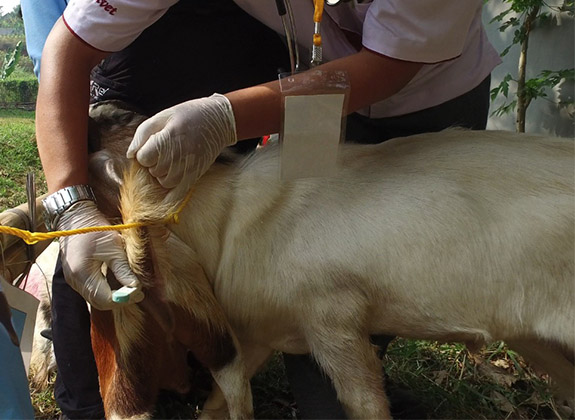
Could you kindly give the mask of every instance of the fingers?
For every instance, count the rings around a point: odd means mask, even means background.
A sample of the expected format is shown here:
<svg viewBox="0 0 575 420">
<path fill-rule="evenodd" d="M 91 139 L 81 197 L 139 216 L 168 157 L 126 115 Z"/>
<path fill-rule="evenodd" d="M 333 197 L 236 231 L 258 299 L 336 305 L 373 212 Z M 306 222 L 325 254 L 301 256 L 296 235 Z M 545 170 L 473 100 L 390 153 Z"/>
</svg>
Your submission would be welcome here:
<svg viewBox="0 0 575 420">
<path fill-rule="evenodd" d="M 89 304 L 95 308 L 102 311 L 114 309 L 115 305 L 112 299 L 112 292 L 104 276 L 100 272 L 95 273 L 82 284 L 80 290 L 73 286 L 78 283 L 73 282 L 71 286 L 76 289 Z M 70 281 L 67 277 L 66 281 Z"/>
<path fill-rule="evenodd" d="M 112 272 L 117 280 L 123 285 L 121 286 L 127 286 L 136 288 L 140 287 L 140 283 L 138 279 L 131 269 L 127 260 L 118 258 L 115 258 L 111 260 L 106 262 L 109 268 Z"/>
<path fill-rule="evenodd" d="M 135 158 L 137 153 L 143 145 L 147 143 L 152 136 L 161 131 L 165 126 L 170 116 L 166 115 L 162 112 L 141 123 L 136 130 L 134 137 L 126 153 L 127 158 Z"/>
<path fill-rule="evenodd" d="M 187 160 L 183 159 L 178 162 L 167 162 L 163 165 L 158 164 L 154 167 L 149 168 L 150 174 L 156 178 L 162 187 L 167 189 L 171 189 L 177 186 L 183 181 Z"/>
<path fill-rule="evenodd" d="M 163 130 L 151 136 L 147 142 L 141 147 L 136 154 L 136 159 L 141 165 L 148 168 L 154 177 L 163 177 L 168 171 L 172 161 L 169 151 L 170 145 L 171 136 L 167 128 L 164 128 Z"/>
<path fill-rule="evenodd" d="M 128 300 L 121 302 L 114 301 L 112 291 L 107 280 L 100 270 L 91 274 L 78 291 L 74 286 L 76 283 L 71 284 L 84 298 L 90 305 L 97 309 L 102 311 L 116 309 L 123 305 L 127 304 L 138 303 L 144 299 L 144 294 L 141 290 L 139 281 L 135 275 L 131 270 L 127 262 L 120 259 L 114 259 L 107 263 L 109 269 L 113 272 L 115 277 L 122 285 L 131 287 L 136 289 L 131 295 Z"/>
<path fill-rule="evenodd" d="M 136 152 L 136 159 L 142 166 L 147 167 L 151 175 L 154 176 L 163 187 L 168 189 L 176 187 L 183 177 L 183 171 L 187 164 L 186 153 L 182 149 L 180 141 L 175 140 L 168 127 L 161 131 L 151 136 L 145 144 Z"/>
</svg>

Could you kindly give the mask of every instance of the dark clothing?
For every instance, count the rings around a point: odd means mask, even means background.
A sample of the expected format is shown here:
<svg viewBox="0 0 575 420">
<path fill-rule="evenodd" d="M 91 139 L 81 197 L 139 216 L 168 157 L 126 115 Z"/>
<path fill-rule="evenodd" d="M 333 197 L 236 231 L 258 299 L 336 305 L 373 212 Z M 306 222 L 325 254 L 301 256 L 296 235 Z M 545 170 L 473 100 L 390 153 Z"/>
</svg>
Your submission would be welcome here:
<svg viewBox="0 0 575 420">
<path fill-rule="evenodd" d="M 73 289 L 66 283 L 62 268 L 61 257 L 59 254 L 53 278 L 52 291 L 52 331 L 54 350 L 58 370 L 54 391 L 55 398 L 61 410 L 68 418 L 77 419 L 103 419 L 105 414 L 99 391 L 98 375 L 91 344 L 90 331 L 90 317 L 85 300 Z"/>
<path fill-rule="evenodd" d="M 282 40 L 276 33 L 244 12 L 230 0 L 195 0 L 178 2 L 161 19 L 144 31 L 138 39 L 125 49 L 108 57 L 93 70 L 91 89 L 92 103 L 116 98 L 130 104 L 144 114 L 152 115 L 163 109 L 184 101 L 217 93 L 223 93 L 276 79 L 278 68 L 289 68 L 289 56 Z M 53 277 L 52 328 L 54 346 L 58 369 L 55 393 L 56 400 L 64 415 L 73 419 L 96 419 L 105 417 L 99 391 L 98 377 L 90 340 L 90 317 L 85 300 L 65 282 L 59 258 L 58 267 Z M 255 147 L 257 140 L 250 143 L 241 142 L 240 150 Z"/>
<path fill-rule="evenodd" d="M 137 40 L 123 50 L 110 56 L 92 71 L 91 95 L 93 103 L 110 99 L 118 99 L 137 107 L 146 115 L 152 115 L 166 108 L 190 99 L 208 96 L 214 93 L 225 93 L 276 79 L 280 68 L 289 68 L 289 56 L 282 40 L 276 33 L 247 14 L 230 0 L 206 0 L 202 1 L 181 1 L 172 6 L 160 20 L 142 33 Z"/>
<path fill-rule="evenodd" d="M 490 77 L 487 78 L 471 91 L 437 106 L 401 116 L 373 119 L 368 118 L 358 114 L 352 114 L 347 118 L 346 127 L 346 141 L 354 143 L 375 144 L 394 138 L 429 132 L 436 132 L 451 127 L 459 127 L 477 130 L 484 130 L 487 124 L 490 96 Z"/>
<path fill-rule="evenodd" d="M 487 123 L 489 104 L 490 76 L 479 85 L 464 95 L 434 107 L 402 116 L 376 119 L 372 119 L 356 114 L 349 115 L 346 124 L 346 138 L 347 142 L 371 144 L 378 143 L 394 138 L 427 132 L 435 132 L 451 127 L 460 127 L 480 130 L 485 129 Z M 310 356 L 284 354 L 284 362 L 288 379 L 302 419 L 345 419 L 346 415 L 337 398 L 336 392 L 329 378 L 324 374 Z M 380 354 L 384 354 L 387 347 L 393 337 L 383 336 L 372 336 L 370 341 L 380 346 Z M 391 397 L 392 413 L 394 408 L 393 399 Z"/>
</svg>

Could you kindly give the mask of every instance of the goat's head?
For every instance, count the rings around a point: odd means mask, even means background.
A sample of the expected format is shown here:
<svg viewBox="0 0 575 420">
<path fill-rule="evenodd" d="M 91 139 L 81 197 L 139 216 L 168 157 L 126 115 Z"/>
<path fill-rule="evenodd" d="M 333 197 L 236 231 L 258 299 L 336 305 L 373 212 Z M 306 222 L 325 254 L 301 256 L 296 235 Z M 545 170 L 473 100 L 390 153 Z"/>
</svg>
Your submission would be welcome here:
<svg viewBox="0 0 575 420">
<path fill-rule="evenodd" d="M 119 207 L 119 192 L 124 171 L 128 168 L 129 161 L 125 156 L 126 152 L 137 126 L 147 118 L 128 105 L 120 101 L 107 101 L 90 106 L 89 132 L 89 147 L 90 153 L 89 164 L 90 184 L 93 188 L 101 210 L 108 218 L 116 218 L 120 216 Z"/>
</svg>

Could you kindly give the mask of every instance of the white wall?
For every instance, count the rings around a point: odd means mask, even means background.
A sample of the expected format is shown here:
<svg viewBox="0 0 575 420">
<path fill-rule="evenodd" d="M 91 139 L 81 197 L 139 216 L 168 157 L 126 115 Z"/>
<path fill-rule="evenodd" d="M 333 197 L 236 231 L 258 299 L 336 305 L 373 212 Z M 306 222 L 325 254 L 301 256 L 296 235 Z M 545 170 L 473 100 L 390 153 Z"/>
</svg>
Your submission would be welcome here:
<svg viewBox="0 0 575 420">
<path fill-rule="evenodd" d="M 574 58 L 575 27 L 574 20 L 565 13 L 559 14 L 554 13 L 552 21 L 547 25 L 536 28 L 531 34 L 529 43 L 527 69 L 528 78 L 535 77 L 542 70 L 557 70 L 575 67 Z M 575 113 L 575 106 L 565 107 L 559 107 L 555 104 L 560 101 L 573 101 L 575 96 L 575 87 L 573 82 L 563 83 L 552 90 L 548 90 L 548 97 L 534 100 L 530 105 L 527 111 L 526 122 L 526 132 L 547 133 L 564 137 L 575 137 L 574 117 Z M 500 22 L 489 23 L 492 18 L 506 9 L 509 5 L 499 0 L 488 0 L 484 8 L 483 19 L 490 41 L 499 52 L 503 51 L 512 41 L 514 28 L 510 28 L 503 33 L 499 31 Z M 498 85 L 505 75 L 509 73 L 516 79 L 519 53 L 519 46 L 514 46 L 507 55 L 503 58 L 504 62 L 493 71 L 491 84 L 492 88 Z M 515 112 L 499 117 L 491 116 L 488 123 L 487 129 L 494 129 L 515 130 Z M 502 96 L 491 104 L 491 112 L 503 103 Z M 550 0 L 548 4 L 561 4 L 562 0 Z M 515 94 L 515 84 L 513 83 L 510 90 Z"/>
</svg>

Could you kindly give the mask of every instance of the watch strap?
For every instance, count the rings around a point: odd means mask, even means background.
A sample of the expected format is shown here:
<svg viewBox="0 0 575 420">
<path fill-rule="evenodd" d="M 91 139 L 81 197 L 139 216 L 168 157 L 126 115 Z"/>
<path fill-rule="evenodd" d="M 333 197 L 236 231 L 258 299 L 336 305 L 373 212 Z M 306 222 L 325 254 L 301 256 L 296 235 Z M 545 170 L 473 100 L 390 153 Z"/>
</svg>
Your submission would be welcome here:
<svg viewBox="0 0 575 420">
<path fill-rule="evenodd" d="M 89 185 L 73 185 L 59 190 L 45 198 L 42 201 L 45 210 L 44 217 L 45 223 L 48 229 L 51 231 L 55 230 L 58 221 L 61 215 L 73 205 L 78 202 L 88 200 L 96 202 L 96 199 L 92 189 Z"/>
</svg>

